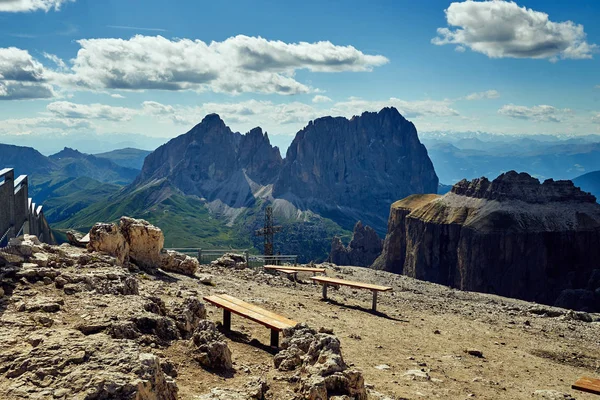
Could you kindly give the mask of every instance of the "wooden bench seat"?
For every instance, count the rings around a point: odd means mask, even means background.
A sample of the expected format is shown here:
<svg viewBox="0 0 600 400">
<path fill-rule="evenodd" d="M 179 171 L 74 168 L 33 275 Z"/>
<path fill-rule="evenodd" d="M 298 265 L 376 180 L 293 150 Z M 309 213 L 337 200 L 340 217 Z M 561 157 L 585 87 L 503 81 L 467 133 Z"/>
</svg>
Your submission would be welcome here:
<svg viewBox="0 0 600 400">
<path fill-rule="evenodd" d="M 292 271 L 299 272 L 311 272 L 314 276 L 318 273 L 324 273 L 327 271 L 323 268 L 300 267 L 288 266 L 265 265 L 264 268 L 267 270 L 275 270 L 283 272 L 282 270 Z"/>
<path fill-rule="evenodd" d="M 279 315 L 226 294 L 205 296 L 204 300 L 218 307 L 223 309 L 223 328 L 228 331 L 231 330 L 231 313 L 236 314 L 258 323 L 271 329 L 271 346 L 275 347 L 279 347 L 279 333 L 284 329 L 295 326 L 297 322 Z"/>
<path fill-rule="evenodd" d="M 373 294 L 372 311 L 376 312 L 377 300 L 377 296 L 378 292 L 383 292 L 390 291 L 394 288 L 390 287 L 383 286 L 360 282 L 349 281 L 341 279 L 328 277 L 319 276 L 320 277 L 315 276 L 310 278 L 314 281 L 323 284 L 323 298 L 327 300 L 327 286 L 346 286 L 355 288 L 371 290 Z"/>
<path fill-rule="evenodd" d="M 576 383 L 572 385 L 572 389 L 581 391 L 598 395 L 600 395 L 600 379 L 596 379 L 588 377 L 582 377 L 576 381 Z"/>
</svg>

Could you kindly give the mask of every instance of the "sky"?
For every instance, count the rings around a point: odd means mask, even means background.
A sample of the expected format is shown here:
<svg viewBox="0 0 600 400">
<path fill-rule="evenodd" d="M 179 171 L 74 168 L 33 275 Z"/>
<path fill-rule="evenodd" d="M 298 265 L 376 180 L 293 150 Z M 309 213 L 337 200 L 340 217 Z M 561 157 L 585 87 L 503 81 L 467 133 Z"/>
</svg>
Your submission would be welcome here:
<svg viewBox="0 0 600 400">
<path fill-rule="evenodd" d="M 596 0 L 560 1 L 443 1 L 439 0 L 341 1 L 304 1 L 300 2 L 229 0 L 216 1 L 178 0 L 0 0 L 0 140 L 17 135 L 26 143 L 53 136 L 67 145 L 70 138 L 91 135 L 121 138 L 145 136 L 170 139 L 189 130 L 208 113 L 218 113 L 232 130 L 244 133 L 258 125 L 268 132 L 272 143 L 285 150 L 297 132 L 311 120 L 326 115 L 349 117 L 393 105 L 421 131 L 479 131 L 508 134 L 559 134 L 580 135 L 600 133 L 600 3 Z"/>
</svg>

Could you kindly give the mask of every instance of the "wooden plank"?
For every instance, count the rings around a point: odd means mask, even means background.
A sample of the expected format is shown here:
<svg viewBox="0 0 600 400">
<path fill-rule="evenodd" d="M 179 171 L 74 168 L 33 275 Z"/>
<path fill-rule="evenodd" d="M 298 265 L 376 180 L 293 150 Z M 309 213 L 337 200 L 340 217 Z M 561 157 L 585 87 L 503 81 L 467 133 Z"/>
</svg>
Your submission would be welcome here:
<svg viewBox="0 0 600 400">
<path fill-rule="evenodd" d="M 288 327 L 286 324 L 256 312 L 240 306 L 230 302 L 217 296 L 208 296 L 203 299 L 219 307 L 258 323 L 272 329 L 280 331 Z"/>
<path fill-rule="evenodd" d="M 281 269 L 276 269 L 276 271 L 281 272 L 288 274 L 294 274 L 298 272 L 299 271 L 289 270 L 291 269 L 279 268 Z"/>
<path fill-rule="evenodd" d="M 600 395 L 600 379 L 596 379 L 588 377 L 582 377 L 576 381 L 576 383 L 572 385 L 572 389 L 578 390 L 598 395 Z"/>
<path fill-rule="evenodd" d="M 218 307 L 226 309 L 236 314 L 263 325 L 271 329 L 274 329 L 280 331 L 296 324 L 291 325 L 278 319 L 275 319 L 251 309 L 239 305 L 217 295 L 218 296 L 205 296 L 203 300 L 210 302 Z"/>
<path fill-rule="evenodd" d="M 289 266 L 281 266 L 269 265 L 265 265 L 264 268 L 268 270 L 273 270 L 284 269 L 291 270 L 299 272 L 318 272 L 325 273 L 327 269 L 321 268 L 297 267 Z"/>
<path fill-rule="evenodd" d="M 232 296 L 225 294 L 219 296 L 237 305 L 248 309 L 261 314 L 265 316 L 276 320 L 287 325 L 286 327 L 292 327 L 297 325 L 297 322 L 277 314 L 241 300 Z"/>
<path fill-rule="evenodd" d="M 393 288 L 383 286 L 366 283 L 350 281 L 335 278 L 319 276 L 317 277 L 310 277 L 310 279 L 318 282 L 331 284 L 338 285 L 342 285 L 352 287 L 365 289 L 377 291 L 389 291 Z"/>
</svg>

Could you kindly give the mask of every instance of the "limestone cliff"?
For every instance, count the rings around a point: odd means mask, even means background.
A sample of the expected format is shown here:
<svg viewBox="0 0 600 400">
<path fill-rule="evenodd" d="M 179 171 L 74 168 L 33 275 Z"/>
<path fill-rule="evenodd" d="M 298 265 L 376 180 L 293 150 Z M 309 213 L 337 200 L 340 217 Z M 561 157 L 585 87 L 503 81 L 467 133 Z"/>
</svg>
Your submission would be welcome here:
<svg viewBox="0 0 600 400">
<path fill-rule="evenodd" d="M 287 151 L 285 162 L 279 178 L 274 187 L 274 197 L 286 196 L 305 207 L 309 207 L 339 222 L 349 230 L 359 219 L 383 233 L 385 229 L 389 205 L 397 199 L 416 193 L 437 193 L 438 179 L 424 146 L 420 143 L 415 126 L 407 120 L 394 108 L 385 108 L 378 112 L 366 112 L 350 119 L 327 117 L 314 120 L 298 133 Z"/>
<path fill-rule="evenodd" d="M 382 269 L 466 290 L 491 293 L 549 304 L 557 302 L 561 306 L 584 309 L 600 309 L 600 292 L 591 287 L 594 271 L 600 268 L 600 206 L 595 201 L 595 197 L 576 188 L 572 182 L 548 180 L 542 183 L 527 174 L 511 171 L 491 181 L 485 178 L 459 182 L 445 196 L 425 195 L 414 195 L 392 204 L 388 229 L 383 252 L 372 267 Z M 583 289 L 585 293 L 572 291 Z"/>
<path fill-rule="evenodd" d="M 383 245 L 383 241 L 371 227 L 363 225 L 360 220 L 355 226 L 353 236 L 348 246 L 344 246 L 340 238 L 336 236 L 333 238 L 329 261 L 338 265 L 344 265 L 361 266 L 365 267 L 370 266 L 373 262 L 381 253 Z"/>
</svg>

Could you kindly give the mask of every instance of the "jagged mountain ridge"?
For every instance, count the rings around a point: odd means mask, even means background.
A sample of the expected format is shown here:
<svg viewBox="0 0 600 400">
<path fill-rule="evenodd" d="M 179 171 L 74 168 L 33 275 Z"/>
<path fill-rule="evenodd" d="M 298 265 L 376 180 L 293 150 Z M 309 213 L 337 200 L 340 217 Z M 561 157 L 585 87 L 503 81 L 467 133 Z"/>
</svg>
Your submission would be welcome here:
<svg viewBox="0 0 600 400">
<path fill-rule="evenodd" d="M 416 193 L 436 193 L 438 180 L 425 148 L 419 141 L 415 127 L 394 108 L 384 108 L 378 113 L 366 112 L 351 119 L 324 117 L 311 122 L 297 134 L 284 159 L 280 156 L 279 149 L 271 145 L 267 134 L 257 127 L 244 135 L 232 132 L 216 114 L 207 115 L 203 121 L 187 133 L 169 141 L 147 157 L 141 173 L 132 185 L 131 190 L 165 178 L 185 194 L 197 196 L 210 202 L 236 208 L 253 206 L 258 198 L 276 203 L 275 212 L 288 218 L 308 210 L 332 219 L 347 229 L 352 229 L 357 220 L 362 220 L 381 232 L 385 231 L 389 206 L 394 199 Z"/>
<path fill-rule="evenodd" d="M 265 204 L 273 204 L 277 224 L 283 225 L 283 231 L 275 239 L 275 245 L 282 253 L 302 255 L 304 260 L 325 259 L 328 255 L 333 235 L 347 235 L 359 219 L 384 233 L 391 199 L 413 193 L 437 192 L 438 180 L 426 150 L 420 143 L 414 125 L 406 120 L 393 108 L 385 108 L 377 113 L 364 113 L 351 119 L 326 117 L 313 121 L 299 133 L 285 159 L 281 157 L 279 149 L 271 145 L 268 135 L 258 127 L 245 134 L 234 132 L 215 114 L 208 115 L 190 131 L 167 142 L 146 157 L 140 174 L 129 186 L 105 201 L 83 210 L 61 227 L 88 227 L 92 220 L 113 220 L 126 203 L 128 215 L 146 219 L 164 228 L 169 243 L 184 242 L 201 248 L 203 241 L 193 244 L 199 228 L 210 221 L 222 221 L 216 234 L 233 240 L 225 240 L 221 246 L 243 246 L 247 240 L 239 241 L 240 235 L 250 238 L 254 247 L 261 248 L 261 238 L 253 237 L 253 230 L 262 227 Z M 180 226 L 163 226 L 158 221 L 169 224 L 177 218 L 161 218 L 164 213 L 175 216 L 180 212 L 191 220 Z M 203 207 L 196 218 L 190 214 L 189 202 L 185 197 L 193 198 L 194 207 Z M 180 232 L 178 238 L 169 238 L 169 232 Z"/>
</svg>

